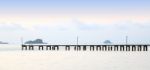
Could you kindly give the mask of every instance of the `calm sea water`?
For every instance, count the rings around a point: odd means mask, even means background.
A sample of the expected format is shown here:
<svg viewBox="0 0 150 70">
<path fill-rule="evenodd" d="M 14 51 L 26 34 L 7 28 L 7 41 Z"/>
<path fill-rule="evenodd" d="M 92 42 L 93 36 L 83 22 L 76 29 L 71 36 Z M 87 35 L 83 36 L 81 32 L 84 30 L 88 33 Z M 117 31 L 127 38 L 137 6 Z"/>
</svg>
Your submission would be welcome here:
<svg viewBox="0 0 150 70">
<path fill-rule="evenodd" d="M 104 52 L 98 51 L 100 52 L 80 51 L 81 52 L 73 51 L 21 51 L 21 46 L 19 45 L 0 45 L 0 70 L 150 70 L 150 54 L 149 50 L 148 52 Z"/>
</svg>

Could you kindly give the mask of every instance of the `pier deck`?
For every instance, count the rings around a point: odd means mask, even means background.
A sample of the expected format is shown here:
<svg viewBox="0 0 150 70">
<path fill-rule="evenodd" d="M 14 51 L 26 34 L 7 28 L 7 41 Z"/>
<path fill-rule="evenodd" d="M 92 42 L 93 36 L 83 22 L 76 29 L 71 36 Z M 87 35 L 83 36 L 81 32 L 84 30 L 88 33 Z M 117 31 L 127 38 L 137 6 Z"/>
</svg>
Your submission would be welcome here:
<svg viewBox="0 0 150 70">
<path fill-rule="evenodd" d="M 133 44 L 127 45 L 123 44 L 117 45 L 29 45 L 23 44 L 22 46 L 22 50 L 34 50 L 35 47 L 38 47 L 38 50 L 54 50 L 58 51 L 60 47 L 62 47 L 66 50 L 64 51 L 70 51 L 72 49 L 75 51 L 88 51 L 86 50 L 95 51 L 148 51 L 148 48 L 150 45 L 142 44 Z M 88 48 L 90 49 L 87 49 Z"/>
</svg>

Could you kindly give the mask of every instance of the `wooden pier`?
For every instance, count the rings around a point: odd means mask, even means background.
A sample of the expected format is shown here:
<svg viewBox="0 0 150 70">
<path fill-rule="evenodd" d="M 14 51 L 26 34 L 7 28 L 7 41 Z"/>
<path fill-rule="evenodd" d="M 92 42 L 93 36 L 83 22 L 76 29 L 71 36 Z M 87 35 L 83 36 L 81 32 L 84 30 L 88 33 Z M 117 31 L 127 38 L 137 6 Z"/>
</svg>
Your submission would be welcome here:
<svg viewBox="0 0 150 70">
<path fill-rule="evenodd" d="M 87 50 L 92 51 L 148 51 L 148 48 L 150 45 L 139 45 L 141 44 L 137 45 L 138 44 L 134 45 L 136 44 L 128 45 L 27 45 L 23 44 L 22 46 L 22 50 L 34 50 L 35 48 L 35 47 L 39 49 L 37 50 L 49 50 L 50 51 L 51 50 L 56 51 L 60 50 L 60 47 L 64 48 L 65 51 L 70 51 L 71 49 L 75 51 L 89 51 Z"/>
</svg>

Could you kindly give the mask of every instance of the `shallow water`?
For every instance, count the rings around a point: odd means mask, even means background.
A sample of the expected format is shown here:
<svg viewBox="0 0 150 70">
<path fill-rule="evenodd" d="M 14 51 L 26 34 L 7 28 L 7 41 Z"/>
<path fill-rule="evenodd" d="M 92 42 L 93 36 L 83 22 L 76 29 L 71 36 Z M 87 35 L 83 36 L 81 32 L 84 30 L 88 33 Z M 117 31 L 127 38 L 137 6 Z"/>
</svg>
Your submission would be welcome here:
<svg viewBox="0 0 150 70">
<path fill-rule="evenodd" d="M 149 50 L 148 52 L 99 52 L 81 51 L 80 52 L 74 51 L 21 51 L 21 46 L 19 45 L 1 45 L 0 48 L 0 70 L 149 70 L 150 68 L 150 54 Z"/>
</svg>

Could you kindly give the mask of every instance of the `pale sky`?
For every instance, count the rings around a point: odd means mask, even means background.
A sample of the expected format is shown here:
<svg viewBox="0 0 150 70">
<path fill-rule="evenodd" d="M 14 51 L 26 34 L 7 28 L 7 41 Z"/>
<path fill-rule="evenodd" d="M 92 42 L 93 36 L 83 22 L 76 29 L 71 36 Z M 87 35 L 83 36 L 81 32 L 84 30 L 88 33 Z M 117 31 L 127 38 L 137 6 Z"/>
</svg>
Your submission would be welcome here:
<svg viewBox="0 0 150 70">
<path fill-rule="evenodd" d="M 79 44 L 99 44 L 103 42 L 105 40 L 110 40 L 114 43 L 124 43 L 125 35 L 129 36 L 129 42 L 132 43 L 150 43 L 150 32 L 149 34 L 150 28 L 150 1 L 146 0 L 48 0 L 3 0 L 1 1 L 0 2 L 0 41 L 4 41 L 12 43 L 20 43 L 20 38 L 23 37 L 25 41 L 26 40 L 32 40 L 37 38 L 41 38 L 45 41 L 51 44 L 76 44 L 76 36 L 79 36 Z"/>
</svg>

